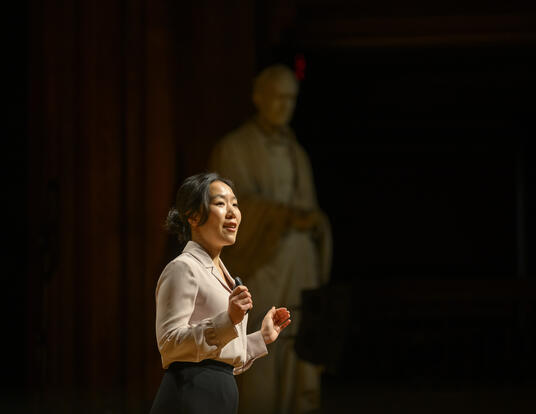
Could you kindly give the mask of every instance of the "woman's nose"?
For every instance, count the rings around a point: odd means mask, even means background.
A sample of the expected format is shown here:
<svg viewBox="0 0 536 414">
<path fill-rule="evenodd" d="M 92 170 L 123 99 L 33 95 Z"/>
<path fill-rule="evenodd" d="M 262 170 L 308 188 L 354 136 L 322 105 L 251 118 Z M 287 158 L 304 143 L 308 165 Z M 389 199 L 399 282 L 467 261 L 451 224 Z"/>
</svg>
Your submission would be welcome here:
<svg viewBox="0 0 536 414">
<path fill-rule="evenodd" d="M 235 209 L 234 206 L 230 205 L 229 207 L 228 205 L 226 216 L 229 217 L 235 217 L 236 215 Z"/>
</svg>

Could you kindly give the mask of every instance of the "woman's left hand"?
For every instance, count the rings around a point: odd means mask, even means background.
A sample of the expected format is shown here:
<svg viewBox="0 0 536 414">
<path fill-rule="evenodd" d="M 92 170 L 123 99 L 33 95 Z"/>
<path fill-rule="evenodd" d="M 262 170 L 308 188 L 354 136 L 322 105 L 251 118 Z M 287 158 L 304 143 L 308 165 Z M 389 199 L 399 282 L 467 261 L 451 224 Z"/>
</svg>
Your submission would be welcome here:
<svg viewBox="0 0 536 414">
<path fill-rule="evenodd" d="M 269 344 L 275 341 L 278 337 L 282 330 L 286 328 L 291 322 L 290 317 L 290 312 L 285 307 L 279 308 L 272 307 L 267 313 L 263 319 L 261 329 L 261 333 L 266 344 Z"/>
</svg>

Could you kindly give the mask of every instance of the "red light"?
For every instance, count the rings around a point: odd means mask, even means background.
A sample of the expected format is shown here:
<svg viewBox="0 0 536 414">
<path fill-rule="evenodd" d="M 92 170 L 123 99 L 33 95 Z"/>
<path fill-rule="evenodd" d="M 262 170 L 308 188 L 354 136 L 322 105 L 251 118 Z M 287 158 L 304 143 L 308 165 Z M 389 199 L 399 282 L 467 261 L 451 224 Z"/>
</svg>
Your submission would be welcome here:
<svg viewBox="0 0 536 414">
<path fill-rule="evenodd" d="M 294 66 L 296 78 L 300 81 L 304 80 L 305 76 L 306 61 L 304 56 L 302 53 L 295 55 L 294 62 Z"/>
</svg>

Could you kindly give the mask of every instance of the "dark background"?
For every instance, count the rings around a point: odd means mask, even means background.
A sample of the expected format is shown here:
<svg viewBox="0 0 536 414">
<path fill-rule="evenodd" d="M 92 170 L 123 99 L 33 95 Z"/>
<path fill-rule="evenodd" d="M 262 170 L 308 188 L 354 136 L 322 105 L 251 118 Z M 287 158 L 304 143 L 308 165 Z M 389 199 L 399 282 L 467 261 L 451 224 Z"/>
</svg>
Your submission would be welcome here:
<svg viewBox="0 0 536 414">
<path fill-rule="evenodd" d="M 161 225 L 179 182 L 204 168 L 213 142 L 251 115 L 250 90 L 252 77 L 267 64 L 306 62 L 293 127 L 312 160 L 320 204 L 333 221 L 334 263 L 331 285 L 312 295 L 310 302 L 336 315 L 329 329 L 337 335 L 318 352 L 328 368 L 323 378 L 324 411 L 373 412 L 525 412 L 536 405 L 534 342 L 535 160 L 534 127 L 536 8 L 531 2 L 438 1 L 268 1 L 184 2 L 143 0 L 79 2 L 33 0 L 8 7 L 5 36 L 7 109 L 3 178 L 6 251 L 4 317 L 5 374 L 2 381 L 1 406 L 11 412 L 147 413 L 162 373 L 154 336 L 154 286 L 163 266 L 175 252 Z"/>
</svg>

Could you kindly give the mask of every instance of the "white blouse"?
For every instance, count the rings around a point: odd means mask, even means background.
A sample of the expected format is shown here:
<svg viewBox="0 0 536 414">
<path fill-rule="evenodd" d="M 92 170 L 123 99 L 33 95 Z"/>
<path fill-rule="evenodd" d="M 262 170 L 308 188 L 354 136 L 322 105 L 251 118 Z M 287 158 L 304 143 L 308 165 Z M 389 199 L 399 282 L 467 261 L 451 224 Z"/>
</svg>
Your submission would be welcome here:
<svg viewBox="0 0 536 414">
<path fill-rule="evenodd" d="M 267 355 L 268 352 L 260 331 L 247 335 L 246 331 L 248 315 L 237 325 L 233 325 L 227 312 L 229 296 L 232 290 L 223 280 L 207 252 L 197 242 L 189 241 L 181 254 L 167 265 L 160 276 L 156 289 L 156 336 L 159 350 L 161 355 L 163 368 L 167 369 L 172 362 L 177 361 L 199 362 L 205 359 L 213 359 L 234 366 L 234 375 L 240 374 L 249 368 L 255 359 Z M 221 261 L 219 262 L 227 280 L 234 286 L 234 281 Z"/>
</svg>

